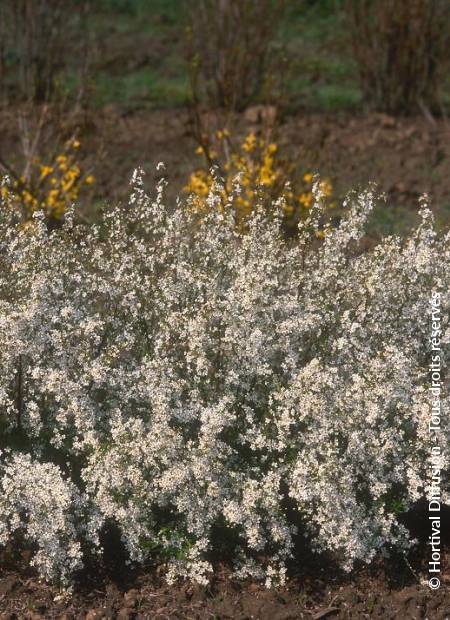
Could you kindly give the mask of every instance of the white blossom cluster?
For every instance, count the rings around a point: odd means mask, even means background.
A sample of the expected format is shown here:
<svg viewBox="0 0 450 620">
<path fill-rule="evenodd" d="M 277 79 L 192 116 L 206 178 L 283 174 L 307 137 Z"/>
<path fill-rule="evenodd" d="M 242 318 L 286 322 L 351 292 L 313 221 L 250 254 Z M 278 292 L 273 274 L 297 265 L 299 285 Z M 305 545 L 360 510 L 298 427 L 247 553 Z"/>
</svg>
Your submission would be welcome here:
<svg viewBox="0 0 450 620">
<path fill-rule="evenodd" d="M 7 203 L 0 208 L 0 545 L 24 541 L 35 551 L 34 563 L 45 578 L 68 580 L 83 563 L 83 549 L 100 549 L 100 532 L 108 521 L 118 526 L 132 562 L 154 556 L 167 563 L 167 578 L 188 577 L 204 584 L 224 546 L 235 557 L 236 575 L 283 581 L 288 561 L 295 556 L 296 534 L 307 536 L 313 548 L 331 552 L 346 570 L 392 547 L 406 548 L 411 542 L 398 517 L 426 495 L 428 485 L 430 316 L 429 299 L 433 290 L 441 291 L 442 330 L 448 343 L 450 298 L 450 234 L 436 235 L 430 210 L 423 204 L 420 225 L 407 239 L 385 238 L 373 250 L 361 252 L 358 245 L 374 202 L 372 190 L 348 198 L 344 220 L 319 242 L 316 235 L 322 208 L 319 196 L 295 243 L 284 240 L 280 223 L 257 206 L 245 232 L 236 231 L 232 208 L 220 208 L 220 186 L 211 191 L 209 213 L 200 217 L 184 204 L 165 206 L 163 180 L 154 199 L 146 195 L 139 170 L 133 177 L 130 204 L 106 210 L 99 224 L 75 227 L 69 214 L 62 229 L 48 232 L 39 214 L 32 230 L 15 225 Z"/>
</svg>

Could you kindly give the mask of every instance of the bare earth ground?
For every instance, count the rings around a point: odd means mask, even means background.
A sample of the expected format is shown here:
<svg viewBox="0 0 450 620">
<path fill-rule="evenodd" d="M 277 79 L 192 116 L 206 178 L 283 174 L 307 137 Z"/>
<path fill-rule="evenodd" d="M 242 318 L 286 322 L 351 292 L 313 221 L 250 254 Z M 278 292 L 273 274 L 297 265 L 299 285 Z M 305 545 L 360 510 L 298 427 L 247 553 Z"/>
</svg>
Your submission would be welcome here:
<svg viewBox="0 0 450 620">
<path fill-rule="evenodd" d="M 281 121 L 276 138 L 281 154 L 294 161 L 299 161 L 303 170 L 316 171 L 331 178 L 337 196 L 343 196 L 350 190 L 373 181 L 388 195 L 391 213 L 381 214 L 381 224 L 394 228 L 406 220 L 413 222 L 419 196 L 427 191 L 442 222 L 450 222 L 450 123 L 439 119 L 435 124 L 424 118 L 396 119 L 383 115 L 358 116 L 314 114 L 288 116 Z M 196 145 L 190 134 L 189 119 L 184 111 L 142 111 L 127 115 L 113 108 L 107 108 L 98 120 L 95 128 L 88 138 L 88 152 L 95 149 L 100 140 L 104 140 L 105 156 L 97 172 L 99 195 L 124 195 L 125 181 L 134 167 L 140 165 L 151 172 L 158 161 L 166 162 L 172 191 L 177 194 L 190 173 L 202 160 L 194 154 Z M 258 130 L 257 114 L 246 113 L 237 122 L 238 131 L 243 134 L 252 129 Z"/>
<path fill-rule="evenodd" d="M 417 582 L 411 573 L 407 574 L 404 566 L 399 566 L 398 572 L 388 577 L 382 567 L 362 570 L 347 578 L 318 570 L 316 577 L 306 576 L 293 579 L 286 588 L 270 591 L 254 583 L 238 584 L 227 579 L 225 570 L 221 571 L 208 588 L 185 584 L 170 586 L 165 584 L 155 570 L 120 580 L 102 577 L 97 584 L 78 585 L 72 595 L 61 595 L 58 590 L 42 584 L 28 572 L 14 572 L 4 571 L 0 578 L 0 620 L 33 620 L 58 618 L 62 620 L 139 619 L 187 619 L 274 620 L 307 619 L 319 620 L 323 618 L 347 619 L 372 618 L 405 620 L 410 619 L 444 620 L 450 617 L 450 575 L 448 571 L 439 590 L 433 591 Z"/>
<path fill-rule="evenodd" d="M 380 114 L 360 115 L 345 113 L 305 113 L 282 117 L 275 137 L 281 155 L 291 161 L 299 161 L 303 170 L 317 172 L 331 179 L 338 199 L 343 197 L 349 190 L 365 186 L 373 180 L 388 197 L 388 204 L 377 214 L 378 232 L 400 233 L 415 222 L 419 196 L 427 191 L 440 224 L 450 224 L 450 121 L 443 119 L 428 119 L 424 117 L 395 118 Z M 169 182 L 169 197 L 174 198 L 185 184 L 190 173 L 204 162 L 194 152 L 197 145 L 193 139 L 188 115 L 184 109 L 160 110 L 143 109 L 132 111 L 117 105 L 109 105 L 80 119 L 83 125 L 80 137 L 82 144 L 80 153 L 84 167 L 93 172 L 97 179 L 94 203 L 98 206 L 102 201 L 127 197 L 129 177 L 135 167 L 140 166 L 148 173 L 148 184 L 151 188 L 156 178 L 155 166 L 160 160 L 166 163 Z M 14 160 L 18 151 L 15 112 L 11 110 L 0 113 L 0 154 Z M 237 119 L 237 135 L 261 128 L 257 113 L 251 108 Z M 92 202 L 82 208 L 88 216 L 92 210 Z"/>
</svg>

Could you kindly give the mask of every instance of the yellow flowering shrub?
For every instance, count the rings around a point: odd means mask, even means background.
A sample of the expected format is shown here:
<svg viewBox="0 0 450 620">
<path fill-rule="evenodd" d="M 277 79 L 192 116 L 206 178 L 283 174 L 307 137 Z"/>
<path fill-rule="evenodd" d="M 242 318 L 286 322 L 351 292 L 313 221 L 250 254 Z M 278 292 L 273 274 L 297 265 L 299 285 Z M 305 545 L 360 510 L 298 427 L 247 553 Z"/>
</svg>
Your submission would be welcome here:
<svg viewBox="0 0 450 620">
<path fill-rule="evenodd" d="M 36 210 L 43 210 L 48 219 L 60 219 L 68 206 L 77 200 L 81 191 L 95 182 L 93 174 L 83 174 L 77 160 L 77 154 L 80 147 L 80 141 L 73 139 L 66 142 L 63 151 L 56 155 L 48 164 L 37 158 L 33 159 L 29 172 L 11 180 L 10 184 L 3 184 L 0 189 L 1 196 L 20 209 L 25 220 L 29 219 Z"/>
<path fill-rule="evenodd" d="M 223 196 L 223 205 L 232 194 L 236 176 L 240 179 L 241 192 L 234 202 L 237 222 L 240 227 L 244 226 L 256 203 L 256 196 L 261 197 L 268 208 L 275 209 L 275 200 L 283 196 L 283 200 L 278 203 L 283 211 L 283 218 L 287 229 L 292 228 L 306 216 L 313 203 L 312 189 L 315 176 L 310 172 L 300 174 L 296 173 L 294 166 L 285 162 L 279 155 L 279 150 L 276 144 L 251 132 L 235 149 L 232 144 L 228 130 L 219 130 L 216 134 L 216 139 L 223 152 L 222 165 L 216 151 L 211 150 L 206 146 L 199 146 L 195 152 L 199 155 L 204 155 L 207 162 L 217 164 L 224 181 Z M 191 195 L 191 204 L 199 213 L 208 208 L 206 199 L 214 182 L 214 174 L 206 167 L 198 169 L 191 174 L 188 182 L 184 188 L 185 192 Z M 321 193 L 326 201 L 331 197 L 333 189 L 331 183 L 327 178 L 321 182 Z M 328 206 L 334 206 L 329 201 Z"/>
</svg>

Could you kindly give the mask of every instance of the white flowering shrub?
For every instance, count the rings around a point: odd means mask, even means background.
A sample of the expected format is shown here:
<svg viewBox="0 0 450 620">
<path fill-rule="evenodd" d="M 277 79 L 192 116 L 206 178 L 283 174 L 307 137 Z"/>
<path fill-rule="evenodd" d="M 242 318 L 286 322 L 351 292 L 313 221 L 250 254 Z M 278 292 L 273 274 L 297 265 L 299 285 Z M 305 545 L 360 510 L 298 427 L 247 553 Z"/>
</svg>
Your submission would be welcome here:
<svg viewBox="0 0 450 620">
<path fill-rule="evenodd" d="M 450 234 L 436 235 L 429 209 L 423 205 L 421 224 L 408 239 L 386 238 L 372 250 L 362 253 L 357 248 L 374 201 L 371 191 L 349 198 L 345 219 L 320 242 L 316 236 L 322 207 L 319 195 L 308 220 L 300 223 L 298 242 L 285 242 L 278 221 L 256 208 L 245 233 L 237 231 L 231 208 L 220 209 L 220 187 L 209 195 L 210 211 L 200 218 L 182 203 L 166 208 L 162 181 L 154 200 L 146 195 L 139 173 L 134 176 L 130 205 L 107 210 L 97 226 L 74 226 L 69 213 L 63 228 L 49 233 L 38 215 L 33 230 L 16 227 L 7 203 L 0 209 L 0 545 L 19 540 L 34 549 L 34 563 L 44 577 L 68 581 L 83 562 L 83 549 L 100 548 L 102 527 L 112 522 L 118 527 L 131 560 L 140 561 L 151 555 L 166 563 L 168 579 L 184 576 L 205 583 L 224 546 L 234 555 L 236 575 L 263 578 L 268 585 L 284 579 L 287 561 L 295 554 L 295 536 L 299 525 L 314 549 L 330 551 L 345 569 L 391 547 L 405 548 L 412 543 L 398 517 L 427 495 L 430 409 L 429 380 L 430 295 L 440 290 L 443 332 L 449 333 Z"/>
</svg>

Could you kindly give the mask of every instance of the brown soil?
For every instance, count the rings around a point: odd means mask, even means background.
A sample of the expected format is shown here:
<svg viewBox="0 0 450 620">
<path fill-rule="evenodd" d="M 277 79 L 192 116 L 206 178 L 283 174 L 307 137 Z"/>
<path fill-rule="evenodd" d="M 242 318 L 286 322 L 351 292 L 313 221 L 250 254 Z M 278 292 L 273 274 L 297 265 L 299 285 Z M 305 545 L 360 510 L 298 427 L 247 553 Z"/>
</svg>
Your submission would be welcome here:
<svg viewBox="0 0 450 620">
<path fill-rule="evenodd" d="M 429 194 L 438 210 L 450 207 L 450 123 L 441 119 L 434 124 L 424 118 L 397 119 L 383 115 L 357 116 L 328 116 L 321 114 L 288 116 L 279 124 L 277 140 L 281 151 L 294 161 L 300 161 L 304 170 L 318 171 L 331 177 L 338 196 L 360 185 L 373 181 L 379 184 L 380 190 L 387 193 L 391 203 L 417 208 L 417 199 L 424 191 Z M 140 165 L 151 171 L 158 161 L 164 161 L 176 192 L 183 185 L 189 174 L 202 160 L 193 153 L 196 145 L 192 137 L 187 114 L 181 111 L 140 111 L 128 116 L 121 114 L 116 110 L 108 109 L 100 119 L 91 137 L 94 147 L 100 136 L 107 137 L 105 148 L 107 154 L 98 173 L 100 184 L 105 194 L 123 195 L 126 180 L 134 166 Z M 241 133 L 258 128 L 258 123 L 251 114 L 246 113 L 237 120 L 237 130 Z"/>
<path fill-rule="evenodd" d="M 41 583 L 28 571 L 8 571 L 0 576 L 0 620 L 78 619 L 89 620 L 112 619 L 217 619 L 242 620 L 246 619 L 273 620 L 334 618 L 339 619 L 375 618 L 404 620 L 413 619 L 444 620 L 450 618 L 450 574 L 447 568 L 441 576 L 441 588 L 432 592 L 427 585 L 421 585 L 405 562 L 399 562 L 396 567 L 383 565 L 359 571 L 348 577 L 318 567 L 314 576 L 306 573 L 291 580 L 288 586 L 277 590 L 268 590 L 256 583 L 238 583 L 231 580 L 226 569 L 218 569 L 211 585 L 206 588 L 186 583 L 170 586 L 164 582 L 158 570 L 150 569 L 139 574 L 129 573 L 126 578 L 98 577 L 98 583 L 91 582 L 76 586 L 72 594 L 62 594 L 56 589 Z M 448 556 L 443 566 L 448 566 Z"/>
<path fill-rule="evenodd" d="M 298 114 L 280 119 L 275 137 L 281 152 L 290 160 L 300 162 L 302 171 L 318 171 L 332 179 L 336 196 L 342 197 L 350 190 L 373 181 L 388 195 L 390 205 L 405 207 L 412 216 L 417 212 L 417 199 L 424 191 L 429 194 L 436 212 L 444 223 L 450 223 L 450 122 L 445 119 L 430 119 L 423 117 L 395 118 L 381 114 L 361 115 L 312 113 Z M 81 136 L 84 169 L 91 168 L 97 179 L 95 193 L 98 200 L 124 198 L 128 191 L 128 181 L 134 168 L 141 165 L 148 173 L 148 181 L 150 188 L 156 178 L 155 166 L 160 160 L 166 163 L 170 197 L 179 194 L 191 171 L 204 162 L 194 152 L 197 145 L 192 136 L 192 129 L 187 112 L 181 109 L 169 110 L 155 110 L 143 109 L 132 111 L 115 106 L 109 106 L 78 119 L 83 125 Z M 2 133 L 0 152 L 4 159 L 15 160 L 20 149 L 17 135 L 14 109 L 0 112 L 0 129 Z M 247 131 L 260 129 L 259 115 L 251 108 L 236 119 L 236 133 L 244 135 Z M 214 121 L 210 125 L 220 127 L 220 122 Z"/>
</svg>

